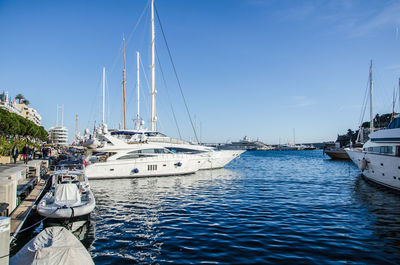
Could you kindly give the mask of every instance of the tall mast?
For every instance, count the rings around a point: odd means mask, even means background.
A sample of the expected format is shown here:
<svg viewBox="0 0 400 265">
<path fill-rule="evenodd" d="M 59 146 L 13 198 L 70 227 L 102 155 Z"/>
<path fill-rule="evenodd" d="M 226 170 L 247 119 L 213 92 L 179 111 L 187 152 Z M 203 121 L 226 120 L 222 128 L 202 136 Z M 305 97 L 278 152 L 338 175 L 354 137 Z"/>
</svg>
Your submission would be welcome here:
<svg viewBox="0 0 400 265">
<path fill-rule="evenodd" d="M 57 116 L 56 123 L 56 127 L 58 127 L 59 111 L 59 105 L 57 105 Z"/>
<path fill-rule="evenodd" d="M 398 86 L 399 92 L 398 90 L 399 96 L 398 94 L 399 100 L 399 108 L 398 112 L 400 115 L 400 77 L 399 79 L 399 88 Z"/>
<path fill-rule="evenodd" d="M 396 89 L 394 85 L 393 89 L 393 93 L 392 106 L 392 110 L 391 121 L 394 119 L 395 115 L 395 109 L 396 93 Z"/>
<path fill-rule="evenodd" d="M 102 124 L 106 123 L 105 122 L 105 67 L 103 67 L 103 71 L 102 86 Z"/>
<path fill-rule="evenodd" d="M 370 105 L 370 132 L 373 132 L 374 128 L 373 113 L 373 103 L 372 96 L 373 88 L 372 71 L 372 59 L 370 63 L 369 79 L 370 83 L 369 82 L 370 90 L 369 88 Z"/>
<path fill-rule="evenodd" d="M 79 132 L 78 125 L 78 114 L 76 114 L 75 129 L 75 139 L 78 143 L 78 136 Z"/>
<path fill-rule="evenodd" d="M 154 17 L 154 0 L 151 0 L 151 36 L 152 56 L 152 62 L 151 66 L 152 76 L 152 94 L 151 92 L 152 98 L 151 121 L 151 129 L 152 131 L 156 131 L 156 119 L 157 121 L 156 112 L 156 100 L 155 95 L 156 97 L 155 80 L 155 38 Z"/>
<path fill-rule="evenodd" d="M 140 127 L 140 90 L 139 86 L 140 82 L 139 76 L 140 70 L 139 65 L 139 61 L 140 55 L 138 51 L 136 52 L 137 56 L 137 112 L 136 125 L 136 129 L 139 129 Z"/>
<path fill-rule="evenodd" d="M 124 123 L 124 130 L 126 130 L 126 106 L 125 93 L 126 75 L 126 66 L 125 59 L 126 61 L 125 54 L 125 38 L 123 38 L 123 53 L 124 61 L 123 76 L 123 80 L 122 84 L 123 90 L 123 105 Z"/>
</svg>

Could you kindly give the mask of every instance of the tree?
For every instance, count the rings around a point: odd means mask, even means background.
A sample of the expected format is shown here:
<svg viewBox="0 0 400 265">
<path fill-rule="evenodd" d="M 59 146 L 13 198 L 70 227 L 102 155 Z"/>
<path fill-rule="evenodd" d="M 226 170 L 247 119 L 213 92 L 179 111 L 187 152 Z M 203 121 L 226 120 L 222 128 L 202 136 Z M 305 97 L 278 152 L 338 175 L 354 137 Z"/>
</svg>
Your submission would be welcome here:
<svg viewBox="0 0 400 265">
<path fill-rule="evenodd" d="M 22 102 L 23 104 L 28 105 L 30 104 L 29 100 L 25 99 L 23 99 Z"/>
<path fill-rule="evenodd" d="M 15 98 L 16 99 L 20 100 L 19 101 L 19 104 L 22 102 L 20 101 L 24 99 L 24 96 L 21 94 L 17 94 Z"/>
<path fill-rule="evenodd" d="M 349 136 L 351 138 L 353 136 L 354 132 L 350 129 L 348 129 L 347 132 L 347 136 Z"/>
</svg>

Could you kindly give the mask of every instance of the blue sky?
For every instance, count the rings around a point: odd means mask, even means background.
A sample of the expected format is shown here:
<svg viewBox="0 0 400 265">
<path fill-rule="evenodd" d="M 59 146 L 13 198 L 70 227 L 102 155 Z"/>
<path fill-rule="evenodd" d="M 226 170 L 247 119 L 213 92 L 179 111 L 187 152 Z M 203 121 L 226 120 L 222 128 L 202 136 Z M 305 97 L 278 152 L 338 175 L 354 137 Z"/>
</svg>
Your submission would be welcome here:
<svg viewBox="0 0 400 265">
<path fill-rule="evenodd" d="M 400 36 L 400 1 L 328 1 L 228 0 L 210 1 L 156 0 L 157 7 L 190 110 L 202 141 L 209 142 L 236 140 L 246 135 L 270 143 L 292 141 L 294 128 L 297 142 L 315 142 L 335 139 L 337 134 L 358 126 L 362 102 L 368 79 L 369 61 L 373 59 L 375 86 L 374 97 L 375 113 L 391 112 L 392 94 L 400 76 Z M 0 0 L 0 90 L 7 90 L 12 97 L 21 92 L 42 115 L 45 129 L 56 124 L 56 105 L 64 104 L 64 123 L 70 131 L 71 141 L 75 124 L 75 114 L 79 115 L 79 129 L 92 128 L 95 121 L 100 122 L 101 69 L 105 65 L 107 74 L 106 120 L 110 127 L 117 127 L 122 120 L 122 58 L 121 54 L 122 36 L 126 36 L 128 127 L 133 127 L 132 119 L 136 116 L 136 50 L 140 51 L 144 68 L 141 74 L 141 112 L 148 125 L 150 109 L 149 89 L 145 81 L 144 72 L 150 78 L 150 32 L 148 0 L 90 1 L 17 1 Z M 193 135 L 165 47 L 158 23 L 156 29 L 157 54 L 166 78 L 167 89 L 164 84 L 157 64 L 157 77 L 159 130 L 171 136 L 178 136 L 169 105 L 173 105 L 183 138 L 187 139 Z"/>
</svg>

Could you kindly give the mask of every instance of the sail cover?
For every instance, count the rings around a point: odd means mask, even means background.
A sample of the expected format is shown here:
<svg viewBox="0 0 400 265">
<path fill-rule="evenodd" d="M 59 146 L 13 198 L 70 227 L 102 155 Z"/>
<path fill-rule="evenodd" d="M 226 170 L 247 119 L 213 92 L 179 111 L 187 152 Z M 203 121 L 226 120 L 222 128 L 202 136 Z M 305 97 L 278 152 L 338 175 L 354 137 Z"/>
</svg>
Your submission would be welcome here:
<svg viewBox="0 0 400 265">
<path fill-rule="evenodd" d="M 49 227 L 41 232 L 24 246 L 19 252 L 10 259 L 10 265 L 24 264 L 41 265 L 58 264 L 63 265 L 90 264 L 94 264 L 94 263 L 90 255 L 78 239 L 68 230 L 62 227 Z"/>
</svg>

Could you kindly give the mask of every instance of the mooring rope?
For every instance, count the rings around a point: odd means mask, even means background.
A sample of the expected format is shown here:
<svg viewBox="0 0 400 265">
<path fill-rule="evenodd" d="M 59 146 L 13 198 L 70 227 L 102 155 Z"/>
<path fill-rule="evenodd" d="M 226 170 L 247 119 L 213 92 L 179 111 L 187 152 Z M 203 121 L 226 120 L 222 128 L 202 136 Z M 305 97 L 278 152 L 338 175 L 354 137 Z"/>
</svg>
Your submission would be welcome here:
<svg viewBox="0 0 400 265">
<path fill-rule="evenodd" d="M 24 229 L 19 230 L 18 233 L 23 232 L 30 229 L 39 224 L 45 220 L 49 218 L 49 216 L 46 217 L 32 225 Z M 61 207 L 59 208 L 58 208 L 51 213 L 50 214 L 50 215 L 54 213 L 58 210 L 62 208 Z"/>
</svg>

